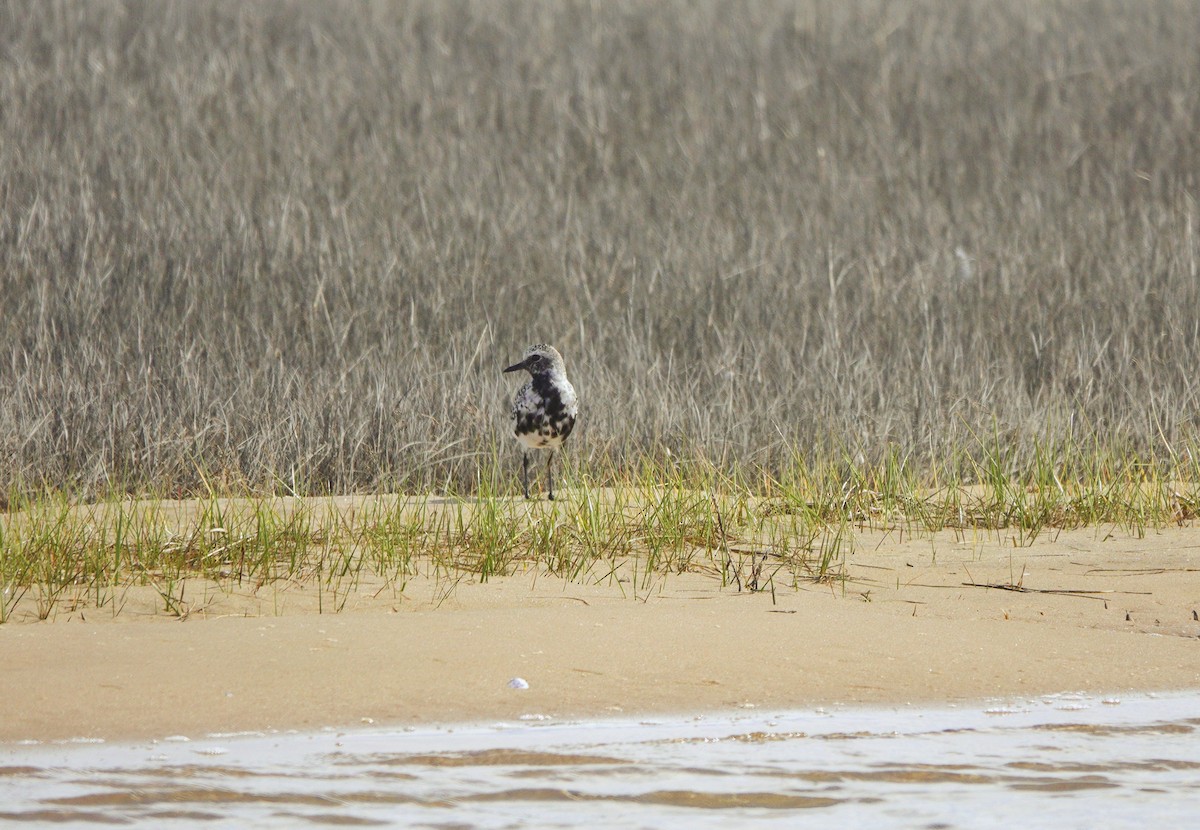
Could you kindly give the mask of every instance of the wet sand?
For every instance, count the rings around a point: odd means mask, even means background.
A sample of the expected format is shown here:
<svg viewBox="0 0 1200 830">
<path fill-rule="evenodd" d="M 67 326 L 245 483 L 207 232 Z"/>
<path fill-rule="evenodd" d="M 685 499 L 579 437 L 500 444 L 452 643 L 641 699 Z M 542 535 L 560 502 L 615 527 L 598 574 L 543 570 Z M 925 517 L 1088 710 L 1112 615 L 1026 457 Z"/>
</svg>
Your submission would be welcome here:
<svg viewBox="0 0 1200 830">
<path fill-rule="evenodd" d="M 84 738 L 131 739 L 253 730 L 489 721 L 542 714 L 561 718 L 676 713 L 744 707 L 800 707 L 832 703 L 925 703 L 1070 691 L 1111 692 L 1200 689 L 1200 527 L 1147 531 L 1143 539 L 1109 527 L 1048 534 L 1029 546 L 1017 546 L 1010 534 L 946 532 L 919 537 L 883 532 L 859 533 L 842 581 L 749 593 L 722 586 L 713 572 L 659 576 L 648 589 L 625 576 L 595 574 L 574 583 L 531 571 L 485 582 L 410 579 L 402 593 L 362 584 L 337 614 L 317 614 L 315 586 L 298 584 L 234 593 L 198 586 L 186 621 L 153 612 L 153 601 L 130 594 L 121 612 L 64 609 L 48 622 L 13 622 L 0 626 L 0 697 L 4 702 L 0 741 Z M 528 681 L 528 690 L 509 688 L 516 676 Z"/>
</svg>

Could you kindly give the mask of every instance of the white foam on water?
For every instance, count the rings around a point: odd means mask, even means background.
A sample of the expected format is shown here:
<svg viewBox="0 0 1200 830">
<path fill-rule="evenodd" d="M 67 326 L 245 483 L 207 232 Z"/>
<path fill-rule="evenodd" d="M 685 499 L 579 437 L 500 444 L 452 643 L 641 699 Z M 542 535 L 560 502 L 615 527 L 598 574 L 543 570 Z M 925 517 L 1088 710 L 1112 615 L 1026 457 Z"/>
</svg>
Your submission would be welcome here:
<svg viewBox="0 0 1200 830">
<path fill-rule="evenodd" d="M 1093 697 L 1076 693 L 938 707 L 857 708 L 833 706 L 804 711 L 737 710 L 714 715 L 573 721 L 541 716 L 500 723 L 212 736 L 183 743 L 13 745 L 0 746 L 0 802 L 9 821 L 55 812 L 56 823 L 83 826 L 110 819 L 147 827 L 191 826 L 197 812 L 221 817 L 206 826 L 288 827 L 329 820 L 480 827 L 661 827 L 796 826 L 858 826 L 1049 827 L 1102 825 L 1108 827 L 1181 826 L 1200 811 L 1200 692 L 1157 696 Z"/>
</svg>

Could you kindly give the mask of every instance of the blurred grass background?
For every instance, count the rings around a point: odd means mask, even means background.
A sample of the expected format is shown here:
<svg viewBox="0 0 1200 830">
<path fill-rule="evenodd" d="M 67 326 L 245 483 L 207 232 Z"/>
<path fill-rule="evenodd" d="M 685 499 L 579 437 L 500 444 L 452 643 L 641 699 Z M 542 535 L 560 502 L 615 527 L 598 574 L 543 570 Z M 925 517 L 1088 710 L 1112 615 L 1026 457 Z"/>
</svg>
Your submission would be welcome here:
<svg viewBox="0 0 1200 830">
<path fill-rule="evenodd" d="M 518 459 L 505 416 L 513 383 L 499 373 L 533 341 L 558 345 L 583 401 L 582 421 L 566 452 L 568 465 L 613 472 L 694 457 L 723 470 L 774 475 L 800 459 L 839 458 L 870 464 L 897 455 L 916 467 L 966 469 L 985 456 L 1020 466 L 1049 451 L 1066 464 L 1082 450 L 1168 462 L 1194 449 L 1200 388 L 1200 295 L 1197 205 L 1200 146 L 1200 16 L 1187 0 L 720 2 L 449 2 L 0 0 L 0 490 L 43 485 L 85 494 L 123 489 L 185 495 L 213 486 L 305 493 L 478 487 L 481 470 Z"/>
</svg>

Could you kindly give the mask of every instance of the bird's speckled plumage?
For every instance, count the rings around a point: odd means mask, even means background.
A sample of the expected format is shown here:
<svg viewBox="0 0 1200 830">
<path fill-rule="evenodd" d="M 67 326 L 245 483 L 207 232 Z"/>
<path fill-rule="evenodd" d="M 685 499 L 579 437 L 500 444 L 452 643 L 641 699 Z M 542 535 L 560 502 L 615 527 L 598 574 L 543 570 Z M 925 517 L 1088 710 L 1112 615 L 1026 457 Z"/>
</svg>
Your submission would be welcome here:
<svg viewBox="0 0 1200 830">
<path fill-rule="evenodd" d="M 578 414 L 578 403 L 575 391 L 566 376 L 563 358 L 557 350 L 547 344 L 535 344 L 527 350 L 522 362 L 506 368 L 505 373 L 524 369 L 530 373 L 531 379 L 516 392 L 511 409 L 514 434 L 525 450 L 523 461 L 525 493 L 528 498 L 527 470 L 528 466 L 528 449 L 547 449 L 552 451 L 561 445 L 573 430 Z M 547 472 L 549 480 L 549 497 L 553 499 L 553 483 L 550 471 L 551 456 L 547 461 Z"/>
</svg>

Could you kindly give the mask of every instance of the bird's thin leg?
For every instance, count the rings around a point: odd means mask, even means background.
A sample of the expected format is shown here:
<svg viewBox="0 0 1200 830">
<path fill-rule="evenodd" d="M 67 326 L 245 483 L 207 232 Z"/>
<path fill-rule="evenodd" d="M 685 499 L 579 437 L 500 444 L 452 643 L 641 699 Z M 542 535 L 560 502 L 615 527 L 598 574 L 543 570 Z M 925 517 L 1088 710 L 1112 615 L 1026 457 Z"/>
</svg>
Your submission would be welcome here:
<svg viewBox="0 0 1200 830">
<path fill-rule="evenodd" d="M 549 500 L 554 500 L 553 482 L 551 464 L 555 453 L 552 451 L 549 456 L 547 463 L 547 474 L 549 494 L 548 496 Z"/>
<path fill-rule="evenodd" d="M 528 476 L 529 459 L 527 451 L 523 451 L 522 460 L 522 483 L 524 492 L 524 496 L 527 501 L 530 497 L 529 493 Z"/>
</svg>

